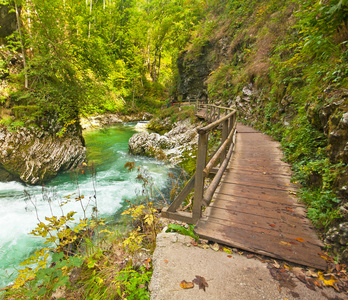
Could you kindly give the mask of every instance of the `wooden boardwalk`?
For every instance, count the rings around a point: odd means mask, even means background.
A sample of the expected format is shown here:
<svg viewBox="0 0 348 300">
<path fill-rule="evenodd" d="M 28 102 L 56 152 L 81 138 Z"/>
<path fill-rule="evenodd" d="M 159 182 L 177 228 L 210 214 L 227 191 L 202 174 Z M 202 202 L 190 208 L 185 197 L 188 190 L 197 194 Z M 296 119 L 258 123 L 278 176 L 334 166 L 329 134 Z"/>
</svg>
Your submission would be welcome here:
<svg viewBox="0 0 348 300">
<path fill-rule="evenodd" d="M 249 127 L 238 124 L 236 148 L 229 166 L 225 172 L 218 189 L 215 193 L 213 200 L 195 227 L 195 231 L 200 237 L 234 247 L 261 254 L 321 269 L 326 269 L 326 261 L 320 257 L 322 244 L 307 218 L 303 205 L 297 203 L 296 192 L 296 186 L 290 183 L 291 172 L 288 164 L 282 161 L 282 153 L 279 148 L 279 144 L 267 136 Z"/>
</svg>

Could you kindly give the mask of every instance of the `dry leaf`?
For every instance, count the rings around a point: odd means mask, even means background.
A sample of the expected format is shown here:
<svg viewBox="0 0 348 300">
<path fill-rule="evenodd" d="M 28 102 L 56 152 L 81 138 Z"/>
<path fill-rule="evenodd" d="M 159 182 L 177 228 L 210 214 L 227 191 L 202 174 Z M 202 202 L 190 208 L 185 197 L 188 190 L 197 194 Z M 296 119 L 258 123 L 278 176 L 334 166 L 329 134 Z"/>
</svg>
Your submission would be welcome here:
<svg viewBox="0 0 348 300">
<path fill-rule="evenodd" d="M 186 282 L 184 279 L 182 282 L 181 280 L 180 286 L 181 288 L 186 289 L 190 289 L 194 287 L 194 286 L 193 282 Z"/>
<path fill-rule="evenodd" d="M 298 267 L 293 267 L 295 268 L 291 268 L 293 269 L 291 270 L 294 275 L 301 281 L 306 284 L 307 284 L 307 282 L 305 274 L 304 274 L 302 269 Z"/>
<path fill-rule="evenodd" d="M 208 287 L 208 284 L 205 279 L 206 278 L 196 275 L 196 277 L 192 282 L 198 285 L 199 285 L 199 289 L 203 289 L 205 292 L 205 288 Z"/>
<path fill-rule="evenodd" d="M 164 261 L 167 265 L 168 262 L 169 261 L 165 259 Z"/>
<path fill-rule="evenodd" d="M 250 259 L 254 257 L 254 255 L 253 254 L 249 254 L 246 256 L 248 260 L 249 259 Z"/>
<path fill-rule="evenodd" d="M 231 258 L 233 256 L 231 255 L 227 255 L 227 257 Z"/>
<path fill-rule="evenodd" d="M 333 286 L 334 288 L 334 283 L 338 281 L 333 275 L 330 275 L 330 279 L 328 280 L 325 279 L 323 274 L 322 272 L 318 272 L 319 277 L 319 281 L 320 279 L 324 284 L 328 286 Z"/>
<path fill-rule="evenodd" d="M 288 208 L 286 208 L 287 210 L 293 212 L 295 210 Z"/>
<path fill-rule="evenodd" d="M 278 262 L 277 262 L 274 260 L 273 259 L 274 263 L 273 266 L 278 269 L 281 267 Z"/>
<path fill-rule="evenodd" d="M 304 242 L 304 239 L 302 238 L 296 238 L 296 240 L 300 242 Z"/>
<path fill-rule="evenodd" d="M 315 272 L 311 271 L 313 270 L 308 269 L 305 274 L 306 274 L 306 276 L 317 278 L 318 278 L 319 275 Z"/>
<path fill-rule="evenodd" d="M 191 245 L 196 246 L 199 244 L 194 240 L 191 240 L 190 244 L 191 242 Z"/>
<path fill-rule="evenodd" d="M 210 248 L 215 251 L 218 252 L 220 248 L 218 244 L 216 242 L 214 245 L 210 245 Z"/>
<path fill-rule="evenodd" d="M 142 262 L 146 269 L 149 270 L 150 269 L 150 265 L 151 259 L 149 258 L 143 261 Z"/>
<path fill-rule="evenodd" d="M 269 224 L 269 226 L 273 227 L 277 226 L 274 224 Z"/>
<path fill-rule="evenodd" d="M 291 244 L 289 242 L 281 241 L 280 240 L 279 244 L 284 245 L 291 246 Z"/>
</svg>

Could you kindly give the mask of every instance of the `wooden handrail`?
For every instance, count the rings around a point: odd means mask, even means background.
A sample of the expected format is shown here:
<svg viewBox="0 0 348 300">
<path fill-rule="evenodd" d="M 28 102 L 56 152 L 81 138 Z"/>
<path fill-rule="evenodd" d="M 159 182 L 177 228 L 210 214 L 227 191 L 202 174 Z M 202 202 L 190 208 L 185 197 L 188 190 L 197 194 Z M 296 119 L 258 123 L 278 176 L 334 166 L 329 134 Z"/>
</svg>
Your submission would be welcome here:
<svg viewBox="0 0 348 300">
<path fill-rule="evenodd" d="M 210 124 L 197 129 L 198 135 L 198 146 L 197 153 L 196 172 L 189 181 L 177 197 L 168 208 L 162 209 L 162 216 L 188 223 L 195 224 L 201 216 L 203 206 L 208 206 L 211 200 L 224 172 L 227 167 L 232 155 L 235 143 L 233 140 L 236 132 L 236 110 L 227 107 L 217 106 L 210 104 L 203 104 L 197 101 L 195 112 L 203 108 L 205 113 L 205 117 Z M 218 127 L 222 125 L 221 143 L 209 161 L 207 162 L 208 145 L 209 135 L 212 130 Z M 194 188 L 193 206 L 192 213 L 176 211 L 181 204 L 192 191 Z M 204 191 L 205 180 L 211 173 L 215 174 L 214 178 L 205 192 Z M 224 110 L 225 115 L 221 117 L 221 110 Z M 214 168 L 220 161 L 220 165 L 218 169 Z"/>
</svg>

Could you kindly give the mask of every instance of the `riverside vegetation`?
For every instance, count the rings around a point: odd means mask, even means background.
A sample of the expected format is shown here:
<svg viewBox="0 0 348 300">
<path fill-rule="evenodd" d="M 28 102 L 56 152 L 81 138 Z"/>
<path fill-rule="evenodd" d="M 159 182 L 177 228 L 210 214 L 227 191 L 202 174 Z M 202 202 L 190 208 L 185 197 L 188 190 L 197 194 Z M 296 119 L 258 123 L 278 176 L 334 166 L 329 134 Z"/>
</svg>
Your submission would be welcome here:
<svg viewBox="0 0 348 300">
<path fill-rule="evenodd" d="M 106 225 L 104 220 L 98 216 L 97 198 L 95 193 L 90 199 L 85 199 L 83 195 L 68 195 L 63 199 L 54 199 L 53 195 L 47 205 L 52 205 L 53 201 L 57 201 L 62 210 L 62 216 L 58 218 L 53 215 L 42 220 L 38 219 L 38 226 L 29 234 L 41 237 L 45 240 L 46 247 L 38 250 L 20 265 L 25 267 L 19 270 L 19 274 L 12 285 L 4 289 L 0 298 L 7 299 L 148 299 L 149 294 L 147 287 L 152 274 L 151 261 L 151 254 L 155 248 L 156 236 L 161 227 L 153 201 L 159 202 L 154 186 L 148 174 L 132 162 L 124 164 L 129 171 L 136 169 L 138 173 L 137 178 L 143 185 L 143 193 L 141 197 L 141 204 L 136 205 L 129 203 L 129 208 L 122 213 L 123 219 L 119 222 L 130 225 L 120 226 L 116 229 Z M 70 201 L 79 201 L 84 212 L 84 216 L 78 220 L 74 219 L 75 212 L 64 213 L 64 205 Z M 91 205 L 92 209 L 92 216 L 87 218 L 86 212 Z M 28 193 L 28 199 L 36 209 L 35 202 Z M 91 177 L 96 176 L 92 168 Z"/>
<path fill-rule="evenodd" d="M 6 37 L 5 45 L 0 49 L 1 105 L 1 125 L 11 131 L 20 131 L 24 126 L 49 131 L 56 137 L 62 137 L 79 122 L 79 116 L 108 112 L 128 113 L 140 110 L 154 112 L 163 105 L 160 100 L 169 99 L 182 100 L 198 98 L 223 105 L 233 106 L 238 110 L 240 119 L 271 135 L 282 143 L 287 161 L 291 163 L 295 173 L 294 180 L 302 185 L 299 197 L 308 205 L 308 215 L 320 231 L 336 260 L 348 261 L 348 190 L 347 186 L 348 140 L 348 44 L 348 0 L 287 0 L 255 1 L 251 0 L 173 1 L 156 0 L 150 1 L 37 1 L 1 0 L 1 4 L 11 7 L 16 30 Z M 57 255 L 54 259 L 60 267 L 61 257 Z M 167 113 L 174 120 L 172 108 Z M 138 276 L 147 277 L 146 270 Z M 59 123 L 58 127 L 51 127 L 52 123 Z M 158 114 L 167 114 L 163 109 Z M 89 284 L 99 284 L 92 280 Z"/>
</svg>

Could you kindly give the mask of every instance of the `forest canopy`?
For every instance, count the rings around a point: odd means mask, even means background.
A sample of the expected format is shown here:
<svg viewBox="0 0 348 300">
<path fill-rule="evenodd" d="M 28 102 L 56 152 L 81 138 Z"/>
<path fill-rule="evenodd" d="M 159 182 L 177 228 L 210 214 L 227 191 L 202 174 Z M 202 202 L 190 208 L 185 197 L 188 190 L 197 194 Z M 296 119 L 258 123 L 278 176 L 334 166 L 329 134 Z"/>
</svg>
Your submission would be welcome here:
<svg viewBox="0 0 348 300">
<path fill-rule="evenodd" d="M 204 2 L 200 0 L 111 0 L 11 0 L 1 0 L 0 4 L 10 6 L 12 12 L 16 13 L 17 31 L 7 38 L 6 48 L 21 53 L 23 58 L 23 69 L 16 75 L 11 75 L 11 85 L 17 87 L 9 91 L 11 101 L 10 106 L 16 110 L 18 115 L 25 117 L 25 110 L 33 112 L 23 120 L 27 122 L 35 122 L 53 115 L 65 125 L 77 119 L 80 114 L 86 114 L 121 111 L 128 112 L 155 106 L 157 102 L 170 92 L 170 87 L 175 86 L 176 60 L 179 52 L 189 40 L 190 33 L 200 22 L 204 13 Z M 7 100 L 2 96 L 2 104 Z"/>
</svg>

